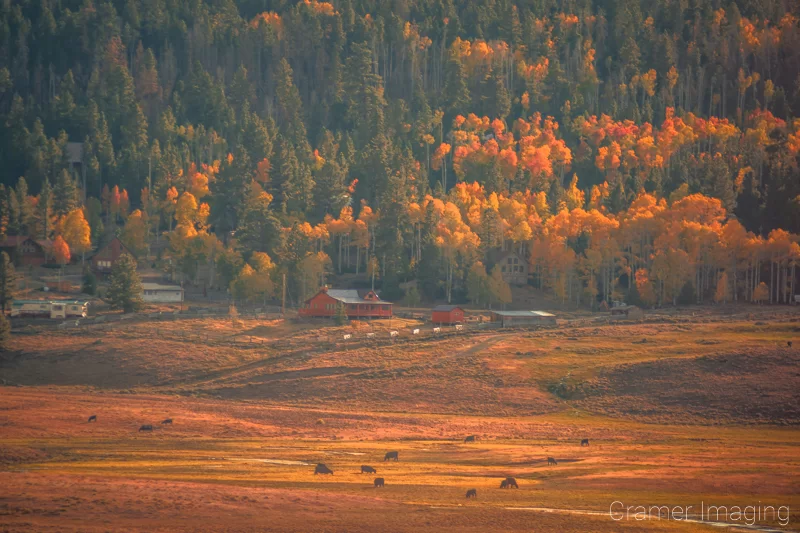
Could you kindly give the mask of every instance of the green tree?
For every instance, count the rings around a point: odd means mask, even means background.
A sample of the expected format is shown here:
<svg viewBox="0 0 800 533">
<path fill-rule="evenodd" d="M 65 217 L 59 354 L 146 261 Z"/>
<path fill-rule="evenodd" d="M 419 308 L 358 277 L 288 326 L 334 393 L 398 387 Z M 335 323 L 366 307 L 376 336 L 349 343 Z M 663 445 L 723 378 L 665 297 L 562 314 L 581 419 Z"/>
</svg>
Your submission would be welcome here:
<svg viewBox="0 0 800 533">
<path fill-rule="evenodd" d="M 340 326 L 345 325 L 349 322 L 345 306 L 342 302 L 339 302 L 336 307 L 336 313 L 334 317 L 335 323 Z"/>
<path fill-rule="evenodd" d="M 11 329 L 9 320 L 6 318 L 5 313 L 0 313 L 0 351 L 5 351 L 8 347 L 11 335 Z"/>
<path fill-rule="evenodd" d="M 140 278 L 138 274 L 136 261 L 128 254 L 123 254 L 113 267 L 109 279 L 109 285 L 107 293 L 107 298 L 113 308 L 121 308 L 126 313 L 134 312 L 139 310 L 143 307 L 142 290 L 142 286 Z"/>
<path fill-rule="evenodd" d="M 82 292 L 91 295 L 95 295 L 97 291 L 97 278 L 95 274 L 89 269 L 87 269 L 83 277 Z"/>
<path fill-rule="evenodd" d="M 64 216 L 75 209 L 80 206 L 80 196 L 79 191 L 74 179 L 67 170 L 62 170 L 57 179 L 53 192 L 53 212 L 56 217 Z"/>
<path fill-rule="evenodd" d="M 16 287 L 17 276 L 13 265 L 7 253 L 5 252 L 0 252 L 0 309 L 4 315 L 8 304 L 14 298 Z"/>
</svg>

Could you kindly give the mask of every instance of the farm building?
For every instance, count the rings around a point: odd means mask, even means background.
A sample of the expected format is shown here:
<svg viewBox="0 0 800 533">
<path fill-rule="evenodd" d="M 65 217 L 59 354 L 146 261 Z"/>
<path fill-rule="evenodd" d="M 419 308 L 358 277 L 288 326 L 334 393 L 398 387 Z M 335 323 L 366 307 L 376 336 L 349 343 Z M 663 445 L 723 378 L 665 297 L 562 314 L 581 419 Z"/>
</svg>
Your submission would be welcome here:
<svg viewBox="0 0 800 533">
<path fill-rule="evenodd" d="M 438 305 L 432 309 L 432 322 L 436 324 L 451 324 L 462 323 L 464 320 L 464 310 L 455 305 Z"/>
<path fill-rule="evenodd" d="M 184 290 L 181 286 L 175 285 L 163 285 L 156 283 L 142 283 L 143 293 L 143 300 L 148 303 L 176 303 L 184 301 Z"/>
<path fill-rule="evenodd" d="M 392 303 L 381 300 L 375 292 L 371 290 L 341 289 L 333 289 L 323 288 L 314 296 L 306 301 L 299 311 L 299 315 L 305 317 L 334 317 L 339 303 L 344 304 L 348 318 L 354 319 L 359 318 L 387 318 L 392 316 Z"/>
<path fill-rule="evenodd" d="M 105 274 L 110 273 L 114 265 L 122 255 L 126 253 L 135 258 L 135 256 L 122 242 L 118 237 L 114 238 L 98 250 L 90 259 L 92 270 L 99 274 Z"/>
<path fill-rule="evenodd" d="M 518 326 L 556 325 L 556 318 L 554 314 L 542 311 L 494 311 L 492 314 L 492 321 L 501 323 L 501 327 Z"/>
<path fill-rule="evenodd" d="M 39 240 L 35 240 L 27 236 L 8 236 L 0 244 L 0 251 L 6 251 L 14 264 L 18 266 L 40 266 L 46 262 L 49 251 L 52 245 L 51 241 Z"/>
<path fill-rule="evenodd" d="M 644 315 L 643 311 L 638 307 L 634 305 L 619 305 L 610 308 L 610 313 L 612 317 L 619 318 L 641 319 Z"/>
<path fill-rule="evenodd" d="M 88 306 L 87 301 L 69 300 L 15 300 L 12 302 L 11 317 L 31 317 L 54 318 L 81 317 L 86 317 Z"/>
<path fill-rule="evenodd" d="M 503 280 L 512 285 L 523 285 L 527 283 L 528 277 L 528 265 L 526 261 L 513 251 L 504 251 L 495 256 L 495 264 L 500 267 Z"/>
</svg>

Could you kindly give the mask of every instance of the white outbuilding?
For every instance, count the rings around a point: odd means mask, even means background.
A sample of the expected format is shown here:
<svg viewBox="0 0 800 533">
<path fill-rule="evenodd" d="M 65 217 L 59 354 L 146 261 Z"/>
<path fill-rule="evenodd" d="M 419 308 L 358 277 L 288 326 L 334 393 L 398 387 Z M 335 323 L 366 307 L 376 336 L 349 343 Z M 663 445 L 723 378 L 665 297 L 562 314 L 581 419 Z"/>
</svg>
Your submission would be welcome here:
<svg viewBox="0 0 800 533">
<path fill-rule="evenodd" d="M 184 301 L 184 290 L 181 286 L 175 285 L 163 285 L 155 283 L 142 283 L 143 291 L 143 300 L 148 303 L 178 303 Z"/>
</svg>

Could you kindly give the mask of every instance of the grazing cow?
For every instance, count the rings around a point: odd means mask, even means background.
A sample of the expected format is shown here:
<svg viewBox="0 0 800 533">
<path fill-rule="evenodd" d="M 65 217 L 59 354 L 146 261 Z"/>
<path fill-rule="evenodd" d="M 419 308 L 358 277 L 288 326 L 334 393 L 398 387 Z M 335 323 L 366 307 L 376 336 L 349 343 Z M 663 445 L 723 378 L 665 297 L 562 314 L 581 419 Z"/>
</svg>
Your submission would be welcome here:
<svg viewBox="0 0 800 533">
<path fill-rule="evenodd" d="M 145 424 L 147 425 L 141 425 L 138 431 L 140 432 L 143 431 L 153 431 L 153 426 L 149 424 Z"/>
<path fill-rule="evenodd" d="M 374 481 L 374 486 L 375 488 L 384 487 L 385 485 L 384 478 L 375 478 Z"/>
<path fill-rule="evenodd" d="M 361 473 L 376 473 L 376 471 L 373 467 L 366 465 L 361 465 Z"/>
<path fill-rule="evenodd" d="M 508 477 L 502 481 L 500 487 L 501 489 L 510 488 L 519 488 L 515 478 L 511 477 Z"/>
<path fill-rule="evenodd" d="M 390 337 L 397 337 L 399 335 L 398 331 L 390 331 Z"/>
<path fill-rule="evenodd" d="M 470 442 L 475 442 L 476 440 L 476 436 L 474 435 L 469 435 L 471 436 L 467 436 L 464 440 L 465 443 Z"/>
<path fill-rule="evenodd" d="M 174 421 L 170 418 L 167 418 L 160 423 L 163 424 L 170 424 L 170 426 L 173 422 Z"/>
<path fill-rule="evenodd" d="M 556 465 L 558 464 L 556 460 L 552 457 L 548 457 L 547 460 L 547 462 L 548 466 L 552 465 Z"/>
<path fill-rule="evenodd" d="M 473 498 L 477 498 L 477 490 L 475 489 L 469 489 L 466 493 L 466 498 L 468 499 Z"/>
<path fill-rule="evenodd" d="M 398 461 L 399 457 L 398 456 L 398 452 L 396 451 L 390 451 L 385 454 L 384 461 L 388 461 L 394 459 L 392 460 Z"/>
<path fill-rule="evenodd" d="M 97 415 L 92 415 L 88 418 L 88 422 L 96 422 L 97 420 Z"/>
<path fill-rule="evenodd" d="M 324 464 L 317 464 L 315 468 L 314 474 L 328 474 L 333 475 L 333 471 Z"/>
<path fill-rule="evenodd" d="M 582 439 L 580 444 L 582 448 L 584 446 L 589 446 L 589 439 Z"/>
<path fill-rule="evenodd" d="M 792 341 L 788 341 L 787 344 L 787 345 L 790 349 L 792 346 Z"/>
<path fill-rule="evenodd" d="M 343 340 L 347 340 L 351 339 L 351 334 L 344 334 L 343 336 Z"/>
</svg>

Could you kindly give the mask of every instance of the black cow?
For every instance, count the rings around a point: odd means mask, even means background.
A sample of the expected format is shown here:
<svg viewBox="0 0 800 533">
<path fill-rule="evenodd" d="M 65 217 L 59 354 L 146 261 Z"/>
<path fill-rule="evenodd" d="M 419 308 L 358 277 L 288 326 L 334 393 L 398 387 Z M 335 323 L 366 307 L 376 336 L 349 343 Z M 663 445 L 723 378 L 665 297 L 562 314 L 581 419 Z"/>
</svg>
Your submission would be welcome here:
<svg viewBox="0 0 800 533">
<path fill-rule="evenodd" d="M 138 431 L 140 432 L 143 431 L 153 431 L 153 426 L 149 424 L 145 424 L 147 425 L 141 425 Z"/>
<path fill-rule="evenodd" d="M 508 488 L 519 488 L 516 480 L 512 477 L 508 477 L 502 481 L 500 487 L 501 489 Z"/>
<path fill-rule="evenodd" d="M 328 474 L 333 475 L 333 471 L 324 464 L 317 464 L 315 468 L 314 474 Z"/>
<path fill-rule="evenodd" d="M 558 464 L 556 460 L 552 457 L 548 457 L 547 460 L 547 462 L 548 466 L 552 465 L 556 465 Z"/>
<path fill-rule="evenodd" d="M 584 446 L 589 446 L 589 439 L 582 439 L 580 444 L 582 448 Z"/>
<path fill-rule="evenodd" d="M 385 483 L 384 478 L 375 478 L 374 481 L 374 486 L 375 488 L 384 487 L 385 485 Z"/>
<path fill-rule="evenodd" d="M 466 493 L 466 498 L 468 499 L 473 498 L 477 498 L 477 490 L 475 489 L 469 489 Z"/>
<path fill-rule="evenodd" d="M 465 443 L 471 442 L 475 442 L 476 440 L 476 436 L 474 435 L 469 435 L 471 436 L 467 436 L 464 440 Z"/>
<path fill-rule="evenodd" d="M 92 415 L 88 418 L 88 422 L 96 422 L 97 420 L 97 415 Z"/>
<path fill-rule="evenodd" d="M 393 459 L 394 461 L 398 461 L 399 457 L 398 452 L 396 451 L 390 451 L 385 454 L 384 461 L 388 461 Z"/>
<path fill-rule="evenodd" d="M 792 341 L 788 341 L 787 344 L 787 345 L 790 349 L 792 346 Z"/>
<path fill-rule="evenodd" d="M 167 418 L 160 423 L 163 424 L 173 424 L 173 420 L 171 418 Z"/>
<path fill-rule="evenodd" d="M 366 465 L 361 465 L 361 473 L 376 473 L 376 471 L 373 467 Z"/>
</svg>

